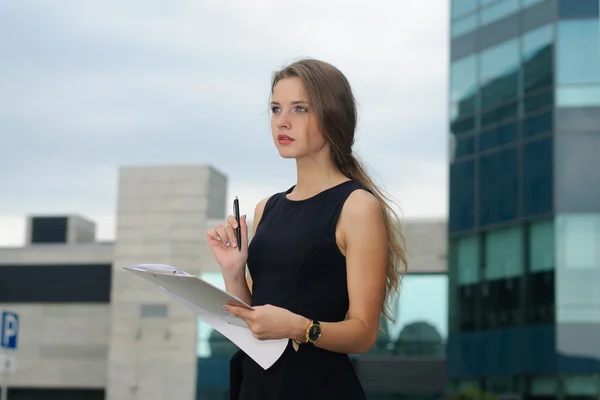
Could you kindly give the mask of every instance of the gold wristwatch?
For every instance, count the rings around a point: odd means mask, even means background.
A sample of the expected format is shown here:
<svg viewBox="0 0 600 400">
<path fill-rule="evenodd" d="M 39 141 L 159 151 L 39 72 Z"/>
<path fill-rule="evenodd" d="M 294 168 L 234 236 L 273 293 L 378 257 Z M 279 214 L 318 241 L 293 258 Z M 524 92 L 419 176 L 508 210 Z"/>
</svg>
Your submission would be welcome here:
<svg viewBox="0 0 600 400">
<path fill-rule="evenodd" d="M 321 326 L 319 322 L 312 319 L 309 325 L 306 329 L 306 342 L 314 345 L 320 340 L 321 336 Z"/>
</svg>

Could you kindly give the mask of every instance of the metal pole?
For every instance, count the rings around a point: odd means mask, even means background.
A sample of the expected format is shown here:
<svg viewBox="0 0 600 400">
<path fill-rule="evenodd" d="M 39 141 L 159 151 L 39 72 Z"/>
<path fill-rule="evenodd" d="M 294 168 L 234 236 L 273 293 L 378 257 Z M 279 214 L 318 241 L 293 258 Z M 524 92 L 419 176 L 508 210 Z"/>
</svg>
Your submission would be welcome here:
<svg viewBox="0 0 600 400">
<path fill-rule="evenodd" d="M 7 400 L 8 392 L 8 366 L 9 360 L 8 362 L 8 357 L 6 354 L 6 356 L 3 361 L 4 361 L 4 365 L 2 367 L 2 384 L 1 391 L 0 400 Z"/>
<path fill-rule="evenodd" d="M 7 385 L 8 379 L 8 375 L 6 372 L 2 374 L 3 376 L 2 383 L 1 396 L 1 400 L 7 400 L 8 390 L 8 383 Z"/>
</svg>

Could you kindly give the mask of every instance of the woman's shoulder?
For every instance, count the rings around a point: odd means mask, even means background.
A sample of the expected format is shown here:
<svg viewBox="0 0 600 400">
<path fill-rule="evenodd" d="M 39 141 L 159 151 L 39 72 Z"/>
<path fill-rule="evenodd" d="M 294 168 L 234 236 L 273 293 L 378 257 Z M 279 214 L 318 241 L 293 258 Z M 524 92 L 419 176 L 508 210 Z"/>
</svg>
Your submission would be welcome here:
<svg viewBox="0 0 600 400">
<path fill-rule="evenodd" d="M 255 207 L 253 220 L 254 222 L 254 226 L 258 226 L 263 216 L 273 205 L 280 197 L 285 196 L 286 192 L 278 192 L 264 198 L 257 203 Z"/>
</svg>

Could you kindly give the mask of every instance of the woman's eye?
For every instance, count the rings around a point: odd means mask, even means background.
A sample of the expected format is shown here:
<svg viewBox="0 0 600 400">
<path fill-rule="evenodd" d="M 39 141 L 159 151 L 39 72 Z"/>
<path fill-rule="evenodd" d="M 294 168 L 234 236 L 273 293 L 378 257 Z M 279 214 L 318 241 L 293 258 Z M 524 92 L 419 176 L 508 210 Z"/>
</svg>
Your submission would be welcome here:
<svg viewBox="0 0 600 400">
<path fill-rule="evenodd" d="M 296 108 L 296 112 L 298 112 L 302 113 L 307 112 L 307 108 L 303 106 L 297 106 Z"/>
<path fill-rule="evenodd" d="M 271 109 L 272 112 L 275 113 L 279 112 L 280 110 L 281 109 L 277 106 L 272 106 Z"/>
</svg>

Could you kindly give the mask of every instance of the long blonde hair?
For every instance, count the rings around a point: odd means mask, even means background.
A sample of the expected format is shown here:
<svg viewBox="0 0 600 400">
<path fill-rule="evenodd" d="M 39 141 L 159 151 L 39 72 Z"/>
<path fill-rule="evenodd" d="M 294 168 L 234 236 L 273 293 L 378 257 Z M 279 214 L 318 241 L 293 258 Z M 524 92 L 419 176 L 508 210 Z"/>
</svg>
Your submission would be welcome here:
<svg viewBox="0 0 600 400">
<path fill-rule="evenodd" d="M 330 64 L 319 60 L 311 59 L 304 59 L 295 62 L 274 73 L 271 88 L 271 95 L 280 80 L 293 77 L 299 78 L 302 82 L 310 103 L 317 115 L 321 130 L 331 149 L 333 160 L 338 169 L 346 176 L 363 184 L 381 203 L 384 213 L 384 219 L 388 242 L 386 292 L 382 312 L 389 320 L 394 321 L 390 301 L 398 293 L 402 277 L 406 272 L 408 267 L 405 239 L 403 235 L 398 215 L 391 206 L 393 199 L 375 184 L 362 164 L 352 152 L 357 121 L 357 113 L 356 102 L 350 85 L 346 77 L 337 68 Z"/>
</svg>

